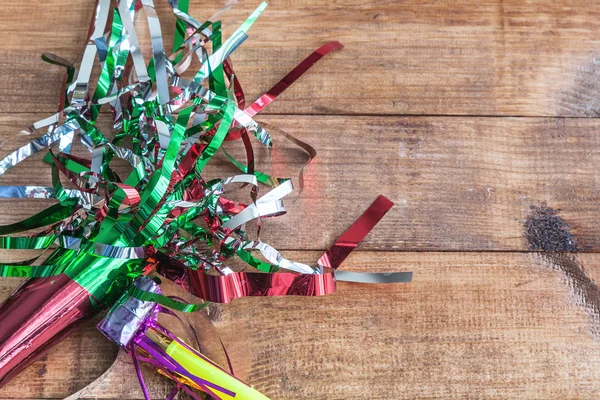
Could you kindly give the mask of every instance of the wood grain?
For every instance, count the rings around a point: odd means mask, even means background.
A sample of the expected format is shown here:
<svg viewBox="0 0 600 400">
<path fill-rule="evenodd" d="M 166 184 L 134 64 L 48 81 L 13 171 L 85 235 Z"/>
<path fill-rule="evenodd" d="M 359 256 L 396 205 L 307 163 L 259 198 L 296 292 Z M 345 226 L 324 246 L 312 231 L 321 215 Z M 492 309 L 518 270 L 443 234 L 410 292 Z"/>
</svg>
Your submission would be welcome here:
<svg viewBox="0 0 600 400">
<path fill-rule="evenodd" d="M 273 0 L 250 32 L 250 39 L 232 56 L 237 71 L 250 98 L 256 97 L 275 83 L 308 54 L 328 40 L 339 40 L 346 45 L 345 49 L 330 56 L 265 111 L 270 113 L 347 114 L 391 114 L 573 116 L 599 116 L 600 110 L 597 93 L 600 89 L 600 67 L 598 61 L 600 45 L 600 3 L 592 0 L 528 1 L 488 0 L 446 1 L 282 0 Z M 94 1 L 65 2 L 49 0 L 31 6 L 5 1 L 0 19 L 0 91 L 3 95 L 0 112 L 54 111 L 63 72 L 59 67 L 46 65 L 40 58 L 41 52 L 52 52 L 78 63 L 85 40 Z M 254 1 L 244 0 L 224 15 L 225 32 L 232 32 L 258 3 Z M 191 15 L 207 18 L 220 7 L 222 1 L 213 0 L 200 3 L 192 2 Z M 173 21 L 165 2 L 156 2 L 164 21 Z M 171 42 L 173 24 L 164 22 L 163 26 L 167 47 Z"/>
<path fill-rule="evenodd" d="M 600 366 L 599 315 L 591 300 L 581 296 L 577 282 L 572 281 L 568 270 L 538 254 L 516 253 L 440 253 L 356 252 L 345 262 L 344 269 L 360 271 L 414 271 L 414 282 L 410 284 L 375 286 L 340 283 L 336 295 L 318 298 L 265 298 L 243 299 L 220 307 L 212 318 L 239 375 L 274 399 L 342 399 L 364 397 L 371 399 L 451 398 L 597 398 L 600 394 Z M 33 373 L 41 368 L 38 363 L 1 392 L 20 399 L 38 398 L 40 387 L 49 383 L 51 373 L 57 390 L 51 392 L 54 397 L 68 396 L 67 382 L 76 374 L 59 356 L 59 351 L 74 347 L 77 337 L 72 337 L 48 355 L 47 363 L 54 367 L 40 377 Z M 140 395 L 131 365 L 121 360 L 111 368 L 106 378 L 91 386 L 81 399 L 138 399 Z M 575 264 L 592 281 L 600 276 L 600 254 L 580 254 L 574 257 Z M 319 252 L 287 252 L 286 256 L 308 262 L 318 259 Z M 93 359 L 83 363 L 99 362 L 108 365 L 114 354 L 92 351 Z M 156 398 L 169 386 L 158 379 Z M 82 345 L 77 347 L 82 358 L 89 358 Z M 598 298 L 598 288 L 594 282 L 592 290 Z"/>
<path fill-rule="evenodd" d="M 278 127 L 315 147 L 319 155 L 305 171 L 305 189 L 299 197 L 294 193 L 286 203 L 289 213 L 282 217 L 266 220 L 261 231 L 262 239 L 281 249 L 325 250 L 362 212 L 380 193 L 387 196 L 397 204 L 361 245 L 362 249 L 396 250 L 525 251 L 531 247 L 526 237 L 525 228 L 536 208 L 544 205 L 558 211 L 574 235 L 575 247 L 564 250 L 600 251 L 600 215 L 597 204 L 600 200 L 598 171 L 600 167 L 600 121 L 596 119 L 401 117 L 264 116 L 261 120 Z M 297 177 L 306 155 L 274 130 L 276 148 L 269 154 L 257 145 L 257 167 L 279 176 L 291 176 L 298 182 Z M 51 184 L 50 167 L 42 162 L 40 153 L 0 178 L 0 184 Z M 9 207 L 11 213 L 0 213 L 0 223 L 11 223 L 26 218 L 50 203 L 37 200 L 0 200 L 0 206 Z M 15 126 L 25 126 L 39 115 L 0 116 L 0 138 L 15 131 Z M 223 155 L 219 153 L 207 169 L 207 178 L 235 175 L 236 170 L 227 164 Z M 0 157 L 32 138 L 20 136 L 0 151 Z M 242 143 L 234 142 L 225 146 L 243 160 Z"/>
<path fill-rule="evenodd" d="M 414 271 L 414 283 L 387 286 L 340 283 L 336 295 L 319 298 L 253 298 L 210 307 L 208 316 L 226 345 L 237 374 L 275 400 L 300 399 L 525 398 L 596 399 L 600 397 L 600 212 L 599 118 L 565 118 L 561 117 L 600 117 L 600 2 L 593 0 L 467 0 L 455 1 L 273 0 L 232 60 L 249 100 L 263 93 L 313 50 L 330 39 L 344 42 L 345 49 L 328 56 L 257 118 L 314 145 L 319 154 L 305 172 L 305 189 L 287 201 L 288 215 L 264 222 L 260 237 L 299 261 L 314 263 L 321 253 L 381 192 L 397 204 L 342 267 L 357 271 Z M 55 53 L 77 63 L 81 55 L 94 2 L 49 0 L 24 3 L 3 1 L 0 16 L 0 142 L 56 109 L 63 70 L 40 61 L 41 52 Z M 0 400 L 57 399 L 76 393 L 71 399 L 142 399 L 131 364 L 95 330 L 93 320 L 0 391 Z M 257 146 L 258 167 L 276 175 L 297 177 L 306 156 L 274 131 L 277 147 L 269 154 Z M 50 184 L 50 170 L 38 156 L 1 177 L 0 185 Z M 47 206 L 50 202 L 0 200 L 0 224 L 18 221 Z M 203 315 L 191 316 L 210 357 L 225 362 Z M 224 16 L 224 30 L 231 33 L 258 3 L 244 0 Z M 153 399 L 164 398 L 172 384 L 145 369 Z M 174 20 L 165 3 L 156 1 L 168 49 L 172 40 Z M 218 9 L 222 1 L 211 0 L 191 5 L 191 14 L 202 19 Z M 219 154 L 206 172 L 210 178 L 234 173 Z M 16 137 L 0 147 L 0 158 L 33 138 Z M 8 296 L 20 281 L 0 278 L 0 299 Z M 2 260 L 26 259 L 23 254 L 0 252 Z M 227 149 L 241 158 L 239 143 L 227 143 Z M 99 126 L 108 132 L 106 119 Z"/>
</svg>

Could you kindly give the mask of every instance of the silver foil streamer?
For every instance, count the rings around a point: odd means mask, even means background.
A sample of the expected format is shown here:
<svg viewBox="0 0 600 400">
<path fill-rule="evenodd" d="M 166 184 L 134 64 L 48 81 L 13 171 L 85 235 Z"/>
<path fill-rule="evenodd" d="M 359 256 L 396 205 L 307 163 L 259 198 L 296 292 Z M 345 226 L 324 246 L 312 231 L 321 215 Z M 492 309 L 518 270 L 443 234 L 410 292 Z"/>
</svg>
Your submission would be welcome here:
<svg viewBox="0 0 600 400">
<path fill-rule="evenodd" d="M 362 273 L 346 271 L 336 270 L 335 275 L 335 280 L 340 281 L 362 283 L 393 283 L 412 282 L 412 272 L 377 273 Z"/>
<path fill-rule="evenodd" d="M 69 88 L 68 92 L 73 94 L 71 101 L 71 105 L 76 107 L 84 105 L 87 97 L 89 86 L 89 82 L 96 54 L 99 47 L 101 51 L 106 47 L 106 43 L 102 44 L 103 35 L 105 30 L 110 8 L 110 0 L 98 0 L 96 11 L 96 16 L 94 20 L 94 30 L 90 37 L 90 41 L 87 45 L 84 53 L 78 75 L 75 81 Z M 100 59 L 101 63 L 104 60 Z"/>
<path fill-rule="evenodd" d="M 74 119 L 66 122 L 51 133 L 46 134 L 18 149 L 4 158 L 4 159 L 0 161 L 0 175 L 4 174 L 7 170 L 22 161 L 41 150 L 47 149 L 50 145 L 67 135 L 71 134 L 79 130 L 80 128 L 79 124 Z"/>
<path fill-rule="evenodd" d="M 130 14 L 130 7 L 127 1 L 123 0 L 118 1 L 118 8 L 122 21 L 124 30 L 127 32 L 130 46 L 130 52 L 139 82 L 146 82 L 150 81 L 146 66 L 133 23 Z"/>
<path fill-rule="evenodd" d="M 287 180 L 257 200 L 255 203 L 251 204 L 239 213 L 227 221 L 222 227 L 226 229 L 234 229 L 249 221 L 262 216 L 267 216 L 280 215 L 286 212 L 281 199 L 285 196 L 293 191 L 292 180 Z"/>
<path fill-rule="evenodd" d="M 155 10 L 154 5 L 152 0 L 142 0 L 148 23 L 151 37 L 151 43 L 153 54 L 156 76 L 156 81 L 158 100 L 159 104 L 167 104 L 170 99 L 168 83 L 167 78 L 166 59 L 159 20 Z"/>
</svg>

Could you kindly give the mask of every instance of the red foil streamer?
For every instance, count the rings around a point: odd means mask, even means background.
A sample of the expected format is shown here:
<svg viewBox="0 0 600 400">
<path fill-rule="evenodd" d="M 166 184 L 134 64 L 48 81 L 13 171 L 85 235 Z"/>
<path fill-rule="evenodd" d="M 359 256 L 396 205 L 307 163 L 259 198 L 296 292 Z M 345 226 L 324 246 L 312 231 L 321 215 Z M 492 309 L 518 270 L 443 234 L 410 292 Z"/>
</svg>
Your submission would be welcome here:
<svg viewBox="0 0 600 400">
<path fill-rule="evenodd" d="M 322 266 L 337 269 L 347 257 L 373 228 L 393 206 L 395 204 L 381 194 L 355 222 L 351 227 L 346 230 L 326 252 L 319 260 L 318 264 Z"/>
<path fill-rule="evenodd" d="M 21 371 L 43 355 L 54 345 L 60 341 L 82 322 L 96 314 L 99 310 L 93 307 L 89 293 L 67 276 L 63 274 L 57 276 L 31 279 L 27 281 L 0 306 L 0 374 L 0 387 Z"/>
<path fill-rule="evenodd" d="M 330 52 L 343 48 L 343 45 L 337 41 L 333 41 L 327 43 L 316 50 L 307 57 L 266 93 L 256 100 L 254 103 L 244 110 L 251 117 L 255 115 L 268 105 L 287 88 L 291 85 L 318 61 Z"/>
<path fill-rule="evenodd" d="M 196 296 L 205 300 L 213 302 L 227 303 L 236 298 L 251 296 L 283 296 L 287 295 L 314 296 L 326 295 L 335 292 L 335 279 L 333 271 L 320 274 L 314 274 L 308 275 L 292 273 L 275 273 L 271 274 L 261 273 L 236 272 L 223 276 L 207 275 L 202 271 L 192 271 L 190 275 L 191 288 Z"/>
</svg>

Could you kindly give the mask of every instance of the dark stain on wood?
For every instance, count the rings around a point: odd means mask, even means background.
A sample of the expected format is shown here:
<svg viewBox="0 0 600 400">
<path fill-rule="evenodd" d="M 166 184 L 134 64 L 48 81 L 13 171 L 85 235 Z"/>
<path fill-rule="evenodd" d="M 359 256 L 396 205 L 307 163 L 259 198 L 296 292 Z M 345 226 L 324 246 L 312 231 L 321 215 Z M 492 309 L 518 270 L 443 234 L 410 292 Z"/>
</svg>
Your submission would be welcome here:
<svg viewBox="0 0 600 400">
<path fill-rule="evenodd" d="M 530 213 L 525 223 L 525 236 L 530 250 L 549 252 L 560 252 L 577 251 L 575 236 L 571 233 L 569 224 L 560 217 L 557 211 L 543 204 L 540 206 L 531 206 Z"/>
<path fill-rule="evenodd" d="M 588 315 L 590 322 L 590 330 L 594 337 L 600 339 L 600 291 L 597 285 L 586 273 L 576 255 L 571 253 L 556 253 L 543 253 L 539 255 L 545 265 L 563 272 L 566 281 L 571 291 L 571 301 L 577 306 L 585 310 Z"/>
<path fill-rule="evenodd" d="M 573 303 L 586 311 L 590 320 L 590 329 L 595 337 L 600 338 L 600 291 L 596 283 L 587 275 L 576 254 L 568 253 L 578 250 L 575 237 L 570 230 L 570 225 L 552 208 L 545 205 L 531 207 L 531 211 L 525 223 L 525 234 L 530 250 L 542 251 L 533 257 L 540 257 L 543 265 L 562 272 L 571 292 Z"/>
</svg>

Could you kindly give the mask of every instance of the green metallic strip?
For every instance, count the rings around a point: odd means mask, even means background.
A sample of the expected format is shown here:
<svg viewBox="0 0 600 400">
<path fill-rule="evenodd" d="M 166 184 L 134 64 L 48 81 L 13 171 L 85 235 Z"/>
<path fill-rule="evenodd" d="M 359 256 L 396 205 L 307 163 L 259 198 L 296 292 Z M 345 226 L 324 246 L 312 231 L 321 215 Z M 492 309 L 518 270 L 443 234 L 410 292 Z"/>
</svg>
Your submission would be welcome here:
<svg viewBox="0 0 600 400">
<path fill-rule="evenodd" d="M 45 249 L 54 243 L 57 237 L 58 236 L 51 236 L 29 237 L 9 237 L 5 236 L 0 238 L 0 249 Z"/>
<path fill-rule="evenodd" d="M 207 307 L 211 303 L 207 302 L 199 304 L 181 302 L 160 294 L 145 291 L 138 288 L 133 284 L 129 291 L 130 296 L 143 301 L 151 301 L 172 309 L 177 310 L 183 312 L 194 312 L 199 311 Z"/>
<path fill-rule="evenodd" d="M 136 277 L 142 274 L 143 270 L 142 265 L 142 259 L 122 259 L 103 257 L 87 253 L 79 253 L 70 261 L 64 272 L 85 289 L 96 299 L 104 304 L 109 305 L 122 295 L 131 284 Z"/>
<path fill-rule="evenodd" d="M 177 19 L 176 24 L 173 45 L 173 53 L 184 43 L 186 32 L 186 24 L 184 21 Z M 177 4 L 177 9 L 187 14 L 189 10 L 189 0 L 179 0 Z M 182 54 L 183 53 L 179 52 L 173 61 L 173 64 L 176 64 L 180 62 L 182 58 Z"/>
<path fill-rule="evenodd" d="M 25 231 L 46 226 L 63 220 L 72 214 L 73 209 L 77 203 L 77 199 L 69 199 L 61 203 L 54 205 L 22 221 L 7 225 L 0 226 L 0 235 L 11 234 Z"/>
<path fill-rule="evenodd" d="M 227 88 L 225 84 L 225 76 L 222 63 L 220 63 L 210 72 L 209 79 L 209 87 L 217 96 L 221 96 L 223 97 L 227 95 Z M 222 22 L 218 21 L 212 24 L 213 30 L 211 37 L 213 49 L 213 53 L 219 50 L 222 45 L 221 23 Z M 206 61 L 210 63 L 210 58 Z M 210 64 L 209 65 L 209 71 L 210 69 Z"/>
<path fill-rule="evenodd" d="M 66 159 L 62 160 L 63 164 L 68 170 L 77 174 L 89 171 L 89 168 L 85 167 L 84 165 L 80 164 L 73 160 L 69 159 Z M 51 165 L 54 161 L 49 151 L 45 156 L 44 155 L 43 161 Z"/>
<path fill-rule="evenodd" d="M 124 246 L 130 245 L 131 241 L 137 236 L 139 229 L 143 226 L 142 236 L 146 239 L 153 237 L 163 224 L 157 225 L 151 218 L 167 191 L 179 152 L 179 148 L 184 138 L 185 133 L 185 129 L 190 118 L 191 113 L 196 106 L 190 106 L 180 111 L 175 128 L 173 129 L 166 153 L 162 161 L 162 167 L 153 174 L 141 195 L 140 208 L 138 212 L 132 220 L 120 239 Z M 135 246 L 144 244 L 134 241 Z"/>
<path fill-rule="evenodd" d="M 86 119 L 75 113 L 71 113 L 72 117 L 76 120 L 85 134 L 91 138 L 95 146 L 99 146 L 108 143 L 108 140 L 97 127 L 94 126 L 93 122 Z"/>
<path fill-rule="evenodd" d="M 200 175 L 202 171 L 210 159 L 211 159 L 222 144 L 232 124 L 236 106 L 234 97 L 233 90 L 229 90 L 228 95 L 228 99 L 224 114 L 218 129 L 209 144 L 202 153 L 196 163 L 195 168 L 196 173 Z"/>
<path fill-rule="evenodd" d="M 33 266 L 21 265 L 12 265 L 2 264 L 0 267 L 0 277 L 22 277 L 33 278 L 55 276 L 60 274 L 64 272 L 66 266 L 50 265 Z"/>
<path fill-rule="evenodd" d="M 166 226 L 162 226 L 153 239 L 154 246 L 160 248 L 166 245 L 170 241 L 177 230 L 183 225 L 188 223 L 193 219 L 199 216 L 202 212 L 206 210 L 213 196 L 207 196 L 196 204 L 195 206 L 190 208 L 184 213 L 172 221 Z M 199 227 L 197 227 L 201 232 L 207 233 Z"/>
<path fill-rule="evenodd" d="M 162 229 L 167 218 L 169 214 L 175 206 L 166 201 L 152 216 L 152 217 L 146 224 L 140 233 L 134 240 L 134 243 L 140 243 L 140 245 L 146 243 L 153 238 L 157 236 Z"/>
</svg>

